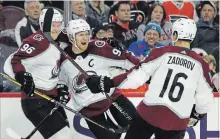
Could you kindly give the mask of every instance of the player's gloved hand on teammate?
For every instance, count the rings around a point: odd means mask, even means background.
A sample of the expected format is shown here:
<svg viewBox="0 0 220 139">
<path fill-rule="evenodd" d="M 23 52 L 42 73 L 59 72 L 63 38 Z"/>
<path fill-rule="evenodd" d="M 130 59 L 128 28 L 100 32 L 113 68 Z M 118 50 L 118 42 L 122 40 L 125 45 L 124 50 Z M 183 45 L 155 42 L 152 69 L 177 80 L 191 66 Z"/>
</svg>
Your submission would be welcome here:
<svg viewBox="0 0 220 139">
<path fill-rule="evenodd" d="M 35 86 L 33 78 L 31 74 L 31 73 L 26 72 L 22 71 L 23 72 L 19 72 L 15 74 L 15 78 L 21 85 L 21 91 L 23 91 L 27 96 L 32 97 L 34 94 Z"/>
<path fill-rule="evenodd" d="M 87 77 L 86 84 L 91 91 L 93 93 L 97 93 L 104 92 L 109 93 L 111 88 L 114 87 L 112 81 L 109 77 L 105 76 L 103 76 L 91 75 L 88 79 Z"/>
<path fill-rule="evenodd" d="M 114 48 L 115 48 L 120 51 L 122 52 L 126 50 L 126 47 L 120 42 L 116 39 L 114 38 L 102 38 L 102 40 L 106 42 L 111 46 Z"/>
<path fill-rule="evenodd" d="M 71 97 L 70 99 L 70 94 L 68 90 L 68 87 L 66 85 L 62 84 L 58 84 L 56 88 L 57 88 L 58 97 L 57 95 L 57 97 L 59 102 L 64 103 L 62 104 L 66 104 L 70 101 Z"/>
<path fill-rule="evenodd" d="M 188 127 L 192 127 L 196 126 L 196 124 L 207 114 L 201 114 L 197 113 L 195 109 L 195 104 L 194 106 L 191 113 L 190 118 L 188 125 Z"/>
</svg>

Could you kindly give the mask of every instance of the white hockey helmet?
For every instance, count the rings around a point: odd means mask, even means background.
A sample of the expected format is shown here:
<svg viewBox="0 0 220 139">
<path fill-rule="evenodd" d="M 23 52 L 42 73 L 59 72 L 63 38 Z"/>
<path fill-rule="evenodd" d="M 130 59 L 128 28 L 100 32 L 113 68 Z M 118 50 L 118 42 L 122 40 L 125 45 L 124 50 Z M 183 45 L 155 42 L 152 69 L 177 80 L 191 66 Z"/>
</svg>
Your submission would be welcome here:
<svg viewBox="0 0 220 139">
<path fill-rule="evenodd" d="M 175 42 L 179 40 L 188 40 L 193 41 L 195 37 L 197 31 L 197 27 L 195 21 L 191 19 L 181 18 L 177 20 L 173 23 L 172 30 L 172 35 L 175 32 L 177 32 L 177 39 L 173 41 Z"/>
<path fill-rule="evenodd" d="M 75 19 L 77 20 L 72 20 L 68 22 L 66 29 L 67 35 L 72 43 L 75 43 L 75 37 L 76 33 L 84 31 L 88 31 L 90 34 L 90 26 L 85 20 L 81 19 Z"/>
<path fill-rule="evenodd" d="M 54 14 L 53 15 L 52 22 L 57 22 L 55 21 L 60 22 L 58 21 L 62 22 L 63 25 L 63 17 L 61 13 L 57 10 L 53 8 Z M 48 9 L 43 9 L 40 15 L 39 20 L 40 28 L 43 32 L 43 28 L 44 20 L 45 16 Z"/>
</svg>

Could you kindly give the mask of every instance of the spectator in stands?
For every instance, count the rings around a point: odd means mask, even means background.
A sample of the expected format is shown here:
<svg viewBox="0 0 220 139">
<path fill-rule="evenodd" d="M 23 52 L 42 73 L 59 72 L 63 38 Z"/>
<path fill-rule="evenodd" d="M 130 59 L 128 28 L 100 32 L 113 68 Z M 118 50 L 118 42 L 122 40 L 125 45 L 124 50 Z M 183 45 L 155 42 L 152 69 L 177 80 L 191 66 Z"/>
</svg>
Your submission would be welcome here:
<svg viewBox="0 0 220 139">
<path fill-rule="evenodd" d="M 210 0 L 210 3 L 211 1 L 216 8 L 217 13 L 216 17 L 215 15 L 214 22 L 217 24 L 219 24 L 219 1 L 215 0 Z M 197 14 L 199 18 L 201 17 L 200 12 L 201 14 L 201 8 L 203 4 L 203 1 L 201 1 L 197 6 L 196 8 Z"/>
<path fill-rule="evenodd" d="M 216 72 L 216 61 L 214 57 L 215 56 L 209 55 L 207 55 L 202 58 L 209 64 L 209 68 L 211 72 L 210 71 L 212 77 Z"/>
<path fill-rule="evenodd" d="M 94 29 L 93 32 L 93 37 L 91 38 L 96 39 L 98 39 L 104 41 L 114 48 L 115 48 L 121 51 L 121 52 L 127 50 L 127 48 L 120 42 L 122 41 L 120 41 L 113 36 L 114 34 L 115 26 L 111 24 L 106 24 L 104 25 L 103 25 L 99 27 Z"/>
<path fill-rule="evenodd" d="M 135 0 L 130 0 L 129 2 L 131 9 L 131 20 L 139 23 L 145 23 L 147 18 L 148 13 L 149 5 L 153 4 L 156 1 L 151 1 Z M 115 14 L 115 8 L 116 4 L 121 0 L 115 0 L 114 4 L 111 8 L 109 14 L 109 22 L 116 22 L 116 18 L 117 18 Z"/>
<path fill-rule="evenodd" d="M 159 44 L 159 40 L 161 33 L 161 29 L 160 25 L 159 25 L 155 23 L 148 23 L 148 24 L 145 29 L 144 31 L 145 37 L 145 39 L 141 41 L 139 40 L 135 42 L 134 42 L 129 46 L 128 51 L 132 52 L 132 53 L 140 59 L 142 59 L 146 56 L 148 55 L 151 50 L 151 49 L 159 47 L 161 47 L 164 45 L 160 43 Z"/>
<path fill-rule="evenodd" d="M 86 5 L 86 15 L 87 15 L 98 20 L 99 22 L 103 23 L 107 23 L 108 21 L 108 16 L 110 8 L 106 5 L 105 6 L 104 1 L 92 0 L 90 1 L 88 1 Z"/>
<path fill-rule="evenodd" d="M 103 25 L 99 27 L 94 29 L 92 34 L 93 34 L 92 38 L 95 39 L 109 38 L 113 38 L 113 36 L 114 26 L 111 24 L 106 24 L 104 25 Z"/>
<path fill-rule="evenodd" d="M 214 90 L 216 93 L 219 89 L 219 83 L 218 85 L 219 82 L 215 80 L 219 79 L 219 73 L 216 72 L 216 61 L 213 55 L 207 55 L 202 58 L 209 64 L 209 66 L 211 79 L 213 83 L 215 86 Z"/>
<path fill-rule="evenodd" d="M 39 19 L 41 11 L 41 5 L 39 1 L 37 0 L 26 0 L 24 4 L 26 17 L 25 17 L 20 21 L 17 24 L 15 28 L 15 35 L 16 41 L 19 47 L 21 46 L 23 40 L 40 29 L 39 23 Z"/>
<path fill-rule="evenodd" d="M 86 21 L 90 26 L 93 29 L 97 27 L 101 26 L 102 23 L 97 20 L 96 19 L 91 17 L 88 15 L 86 15 L 86 7 L 85 2 L 84 0 L 80 0 L 76 1 L 77 0 L 73 0 L 71 1 L 72 11 L 72 17 L 73 21 L 75 19 L 82 19 L 86 20 Z"/>
<path fill-rule="evenodd" d="M 172 23 L 176 21 L 177 19 L 182 18 L 188 18 L 193 19 L 197 22 L 198 21 L 198 17 L 195 9 L 194 4 L 188 1 L 180 0 L 176 0 L 178 1 L 167 1 L 163 2 L 163 5 L 165 9 L 166 13 L 166 21 L 170 21 Z"/>
<path fill-rule="evenodd" d="M 130 2 L 124 1 L 119 1 L 115 6 L 115 14 L 117 18 L 117 21 L 112 23 L 115 26 L 114 37 L 121 41 L 123 45 L 127 47 L 128 48 L 131 43 L 135 41 L 137 41 L 137 29 L 139 25 L 140 24 L 134 21 L 130 21 L 131 16 L 130 9 L 131 9 L 129 3 Z"/>
<path fill-rule="evenodd" d="M 172 25 L 170 22 L 165 21 L 166 17 L 166 13 L 164 8 L 161 4 L 157 3 L 156 3 L 151 6 L 150 7 L 148 16 L 148 20 L 147 20 L 146 24 L 142 24 L 138 27 L 137 34 L 138 40 L 144 40 L 145 37 L 144 32 L 145 29 L 147 24 L 150 22 L 158 22 L 159 25 L 160 23 L 161 29 L 161 33 L 159 42 L 160 42 L 165 45 L 169 45 L 171 43 L 171 39 Z"/>
<path fill-rule="evenodd" d="M 209 54 L 211 54 L 216 47 L 219 47 L 219 26 L 214 21 L 213 23 L 215 16 L 216 18 L 217 11 L 215 6 L 212 2 L 208 1 L 204 1 L 201 6 L 201 14 L 200 12 L 201 17 L 197 23 L 197 33 L 195 38 L 191 45 L 194 48 L 200 48 L 204 50 Z"/>
</svg>

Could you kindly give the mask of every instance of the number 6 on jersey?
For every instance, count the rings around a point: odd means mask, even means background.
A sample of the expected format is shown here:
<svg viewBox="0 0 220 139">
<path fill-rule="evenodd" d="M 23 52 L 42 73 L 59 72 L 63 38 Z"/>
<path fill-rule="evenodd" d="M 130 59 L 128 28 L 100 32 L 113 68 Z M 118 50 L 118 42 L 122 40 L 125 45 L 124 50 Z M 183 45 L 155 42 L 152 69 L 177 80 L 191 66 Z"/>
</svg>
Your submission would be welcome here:
<svg viewBox="0 0 220 139">
<path fill-rule="evenodd" d="M 24 44 L 21 48 L 21 51 L 25 51 L 26 53 L 31 54 L 35 49 L 36 48 L 32 47 L 28 44 Z"/>
<path fill-rule="evenodd" d="M 180 78 L 184 78 L 185 80 L 189 77 L 184 73 L 177 73 L 175 76 L 170 89 L 169 92 L 168 96 L 171 101 L 174 102 L 178 102 L 181 98 L 182 94 L 184 90 L 184 85 L 180 82 L 178 82 L 179 77 Z M 164 95 L 167 89 L 167 87 L 170 81 L 171 75 L 172 77 L 173 69 L 169 69 L 164 83 L 162 90 L 159 96 L 160 97 L 162 98 Z M 177 97 L 174 97 L 173 95 L 174 91 L 177 86 L 179 87 L 179 91 Z"/>
</svg>

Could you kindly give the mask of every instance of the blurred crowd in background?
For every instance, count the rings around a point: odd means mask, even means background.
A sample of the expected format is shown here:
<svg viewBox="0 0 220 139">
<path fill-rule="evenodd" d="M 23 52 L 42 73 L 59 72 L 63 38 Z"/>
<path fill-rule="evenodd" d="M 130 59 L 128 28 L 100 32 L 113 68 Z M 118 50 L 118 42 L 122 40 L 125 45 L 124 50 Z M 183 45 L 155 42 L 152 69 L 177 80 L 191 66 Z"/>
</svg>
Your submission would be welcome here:
<svg viewBox="0 0 220 139">
<path fill-rule="evenodd" d="M 173 1 L 167 0 L 159 0 L 155 1 L 151 0 L 138 1 L 140 0 L 120 1 L 117 0 L 113 1 L 83 0 L 71 0 L 73 1 L 68 1 L 71 9 L 70 20 L 80 18 L 86 20 L 92 28 L 91 35 L 91 39 L 95 39 L 112 38 L 119 43 L 110 45 L 122 51 L 128 51 L 132 53 L 141 60 L 148 55 L 151 49 L 174 44 L 171 40 L 172 27 L 172 23 L 179 18 L 189 18 L 194 20 L 197 25 L 197 32 L 195 40 L 191 44 L 191 48 L 203 57 L 210 67 L 212 80 L 215 85 L 217 91 L 219 91 L 219 12 L 219 0 L 202 1 L 178 0 Z M 65 15 L 65 1 L 40 1 L 36 0 L 16 1 L 8 1 L 0 0 L 0 72 L 3 72 L 3 64 L 7 57 L 18 49 L 24 39 L 40 29 L 38 18 L 39 20 L 40 13 L 43 8 L 53 7 L 59 10 L 63 14 Z M 5 91 L 15 91 L 16 87 L 13 89 L 5 87 L 3 88 L 3 84 L 4 80 L 0 78 L 0 92 Z"/>
</svg>

